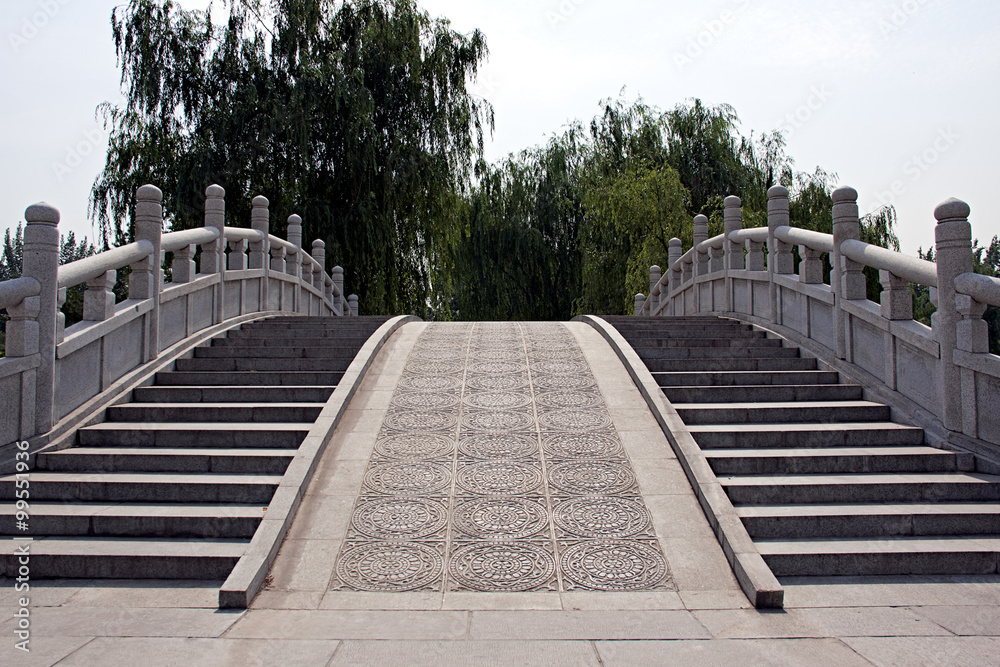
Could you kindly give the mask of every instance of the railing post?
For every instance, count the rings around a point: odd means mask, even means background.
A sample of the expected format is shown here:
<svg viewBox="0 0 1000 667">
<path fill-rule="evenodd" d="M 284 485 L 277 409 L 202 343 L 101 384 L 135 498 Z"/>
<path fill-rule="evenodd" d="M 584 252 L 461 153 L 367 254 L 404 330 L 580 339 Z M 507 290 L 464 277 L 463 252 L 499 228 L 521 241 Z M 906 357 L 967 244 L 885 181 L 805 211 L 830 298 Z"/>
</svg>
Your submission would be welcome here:
<svg viewBox="0 0 1000 667">
<path fill-rule="evenodd" d="M 859 278 L 862 298 L 866 295 L 864 276 L 857 265 L 844 257 L 841 252 L 841 245 L 845 240 L 860 240 L 860 225 L 857 202 L 858 194 L 854 188 L 844 186 L 833 192 L 833 229 L 834 245 L 831 261 L 833 268 L 831 284 L 835 294 L 834 322 L 836 333 L 837 356 L 841 359 L 848 359 L 848 337 L 849 317 L 843 307 L 843 299 L 857 299 Z"/>
<path fill-rule="evenodd" d="M 196 269 L 195 268 L 194 256 L 196 252 L 196 245 L 189 245 L 174 251 L 173 261 L 171 267 L 171 282 L 174 284 L 179 284 L 191 282 L 194 278 Z"/>
<path fill-rule="evenodd" d="M 746 269 L 750 271 L 765 271 L 764 255 L 763 251 L 764 243 L 752 240 L 746 240 L 746 247 L 747 251 L 746 256 Z"/>
<path fill-rule="evenodd" d="M 270 248 L 269 235 L 269 202 L 267 198 L 262 196 L 256 196 L 252 201 L 251 228 L 263 234 L 263 241 L 250 243 L 249 269 L 261 269 L 263 273 L 260 283 L 259 311 L 269 310 L 269 252 Z"/>
<path fill-rule="evenodd" d="M 116 280 L 117 271 L 110 270 L 87 282 L 87 287 L 83 297 L 83 307 L 82 320 L 87 321 L 104 321 L 113 316 L 115 309 L 115 297 L 113 290 Z"/>
<path fill-rule="evenodd" d="M 313 266 L 312 277 L 312 282 L 314 287 L 319 290 L 324 297 L 326 293 L 325 250 L 325 242 L 321 240 L 317 239 L 312 242 L 312 258 L 317 262 L 318 267 Z M 323 316 L 324 304 L 322 298 L 318 304 L 316 316 Z"/>
<path fill-rule="evenodd" d="M 657 308 L 662 299 L 661 292 L 657 287 L 662 277 L 662 272 L 661 267 L 654 265 L 650 267 L 649 283 L 650 291 L 649 290 L 650 315 L 653 315 L 653 311 Z"/>
<path fill-rule="evenodd" d="M 359 313 L 359 305 L 358 307 L 359 297 L 355 294 L 353 294 L 348 297 L 348 302 L 349 306 L 350 316 L 357 317 Z"/>
<path fill-rule="evenodd" d="M 216 286 L 213 323 L 219 323 L 224 319 L 225 267 L 225 240 L 224 236 L 225 216 L 225 191 L 220 185 L 211 185 L 205 190 L 206 197 L 204 215 L 205 227 L 216 229 L 218 233 L 218 237 L 214 243 L 203 245 L 201 257 L 201 274 L 219 274 L 219 280 Z"/>
<path fill-rule="evenodd" d="M 782 315 L 780 306 L 778 285 L 775 281 L 775 275 L 790 274 L 793 270 L 793 258 L 790 247 L 775 237 L 775 230 L 781 226 L 788 226 L 790 221 L 788 191 L 784 186 L 777 185 L 768 189 L 768 258 L 767 265 L 769 281 L 769 306 L 770 318 L 773 323 L 778 324 L 782 323 Z"/>
<path fill-rule="evenodd" d="M 808 246 L 800 245 L 799 248 L 801 259 L 799 269 L 799 278 L 801 283 L 806 284 L 819 284 L 823 283 L 823 270 L 822 251 L 809 248 Z"/>
<path fill-rule="evenodd" d="M 302 245 L 301 240 L 302 236 L 301 217 L 293 214 L 287 220 L 287 241 L 296 247 L 296 251 L 294 257 L 286 258 L 286 272 L 298 279 L 293 288 L 293 312 L 299 312 L 301 301 L 302 257 Z"/>
<path fill-rule="evenodd" d="M 740 198 L 736 196 L 728 196 L 724 201 L 725 208 L 724 217 L 724 230 L 725 236 L 724 243 L 726 262 L 726 268 L 732 270 L 741 270 L 745 268 L 743 245 L 729 240 L 730 232 L 742 230 L 742 213 L 741 209 L 742 203 Z"/>
<path fill-rule="evenodd" d="M 245 239 L 228 241 L 229 251 L 227 265 L 227 270 L 243 270 L 247 268 L 247 255 L 248 243 Z"/>
<path fill-rule="evenodd" d="M 158 355 L 159 331 L 159 296 L 162 286 L 162 272 L 160 267 L 162 224 L 163 219 L 162 202 L 162 192 L 155 185 L 145 185 L 137 189 L 135 215 L 135 239 L 149 241 L 153 247 L 151 254 L 130 267 L 128 298 L 138 300 L 152 299 L 153 307 L 147 316 L 147 327 L 143 357 L 145 361 L 152 361 Z"/>
<path fill-rule="evenodd" d="M 675 237 L 670 240 L 668 246 L 668 279 L 667 296 L 668 301 L 672 295 L 682 284 L 682 275 L 681 268 L 677 264 L 683 255 L 682 244 L 681 240 Z M 671 302 L 669 315 L 677 315 L 676 308 L 676 304 Z"/>
<path fill-rule="evenodd" d="M 645 296 L 640 293 L 635 295 L 635 308 L 634 313 L 637 317 L 641 315 L 645 304 Z"/>
<path fill-rule="evenodd" d="M 935 231 L 935 244 L 938 288 L 938 308 L 935 326 L 940 347 L 942 405 L 944 426 L 950 430 L 959 431 L 963 430 L 962 390 L 960 368 L 954 364 L 954 351 L 957 346 L 958 324 L 962 318 L 955 288 L 955 277 L 973 270 L 971 225 L 968 220 L 970 209 L 969 205 L 956 199 L 949 199 L 938 206 L 934 212 L 937 223 Z"/>
<path fill-rule="evenodd" d="M 331 271 L 331 277 L 335 287 L 332 298 L 334 300 L 335 312 L 341 316 L 345 315 L 344 308 L 346 302 L 344 298 L 343 290 L 344 282 L 344 272 L 343 268 L 339 266 L 335 266 Z M 335 296 L 339 292 L 340 296 Z"/>
<path fill-rule="evenodd" d="M 989 335 L 987 322 L 982 319 L 988 305 L 980 302 L 967 295 L 957 293 L 956 302 L 958 313 L 964 318 L 956 324 L 956 349 L 973 354 L 985 354 L 989 352 Z M 974 438 L 979 438 L 979 397 L 977 389 L 976 371 L 962 366 L 960 372 L 962 391 L 962 430 L 965 435 Z M 992 405 L 985 409 L 993 409 Z"/>
<path fill-rule="evenodd" d="M 694 255 L 694 275 L 697 276 L 705 275 L 708 271 L 708 253 L 698 249 L 698 245 L 708 240 L 708 218 L 703 215 L 699 215 L 694 218 L 693 225 L 693 246 L 695 250 Z"/>
<path fill-rule="evenodd" d="M 24 339 L 22 352 L 27 353 L 34 347 L 40 355 L 40 362 L 36 373 L 33 402 L 34 406 L 34 434 L 43 434 L 49 431 L 53 422 L 53 413 L 59 250 L 59 211 L 48 204 L 40 203 L 28 207 L 25 212 L 26 225 L 23 234 L 22 276 L 33 278 L 41 285 L 40 293 L 36 301 L 31 298 L 24 300 L 22 310 L 16 313 L 21 323 Z M 32 339 L 36 337 L 35 328 L 29 323 L 37 304 L 37 347 L 32 345 Z M 15 341 L 18 334 L 15 325 Z"/>
</svg>

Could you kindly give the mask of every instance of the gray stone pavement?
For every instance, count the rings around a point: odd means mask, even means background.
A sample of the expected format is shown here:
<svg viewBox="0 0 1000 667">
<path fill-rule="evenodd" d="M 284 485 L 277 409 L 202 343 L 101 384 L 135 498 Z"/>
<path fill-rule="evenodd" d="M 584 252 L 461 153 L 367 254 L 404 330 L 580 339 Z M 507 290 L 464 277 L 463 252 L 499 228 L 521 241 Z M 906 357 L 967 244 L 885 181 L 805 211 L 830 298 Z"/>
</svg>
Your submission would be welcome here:
<svg viewBox="0 0 1000 667">
<path fill-rule="evenodd" d="M 14 649 L 17 594 L 11 581 L 0 581 L 0 665 L 266 665 L 270 664 L 357 665 L 577 665 L 688 664 L 1000 665 L 1000 580 L 996 577 L 941 577 L 930 582 L 906 577 L 854 580 L 786 580 L 785 610 L 765 613 L 752 609 L 742 594 L 670 448 L 615 355 L 595 331 L 585 324 L 564 325 L 586 359 L 614 431 L 627 456 L 659 550 L 669 570 L 669 585 L 634 591 L 588 590 L 546 581 L 528 591 L 483 591 L 452 585 L 449 578 L 408 592 L 373 592 L 346 587 L 336 572 L 368 472 L 379 457 L 372 457 L 417 338 L 433 325 L 406 324 L 383 349 L 336 432 L 271 572 L 270 584 L 246 611 L 221 611 L 216 608 L 219 582 L 33 582 L 31 590 L 31 654 Z"/>
</svg>

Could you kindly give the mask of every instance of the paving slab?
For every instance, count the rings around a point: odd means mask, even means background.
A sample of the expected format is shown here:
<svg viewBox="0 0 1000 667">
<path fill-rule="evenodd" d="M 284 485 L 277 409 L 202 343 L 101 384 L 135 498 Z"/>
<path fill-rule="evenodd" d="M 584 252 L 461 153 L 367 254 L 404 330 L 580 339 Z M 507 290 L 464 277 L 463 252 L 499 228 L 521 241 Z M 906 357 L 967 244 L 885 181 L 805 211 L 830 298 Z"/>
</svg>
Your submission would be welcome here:
<svg viewBox="0 0 1000 667">
<path fill-rule="evenodd" d="M 219 639 L 211 640 L 191 638 L 163 639 L 162 638 L 96 638 L 58 664 L 67 666 L 84 665 L 100 665 L 104 667 L 133 667 L 138 664 L 147 667 L 173 667 L 179 665 L 217 665 L 231 667 L 269 666 L 278 664 L 295 665 L 326 665 L 340 646 L 338 641 L 315 641 L 264 639 Z"/>
<path fill-rule="evenodd" d="M 417 612 L 412 611 L 282 610 L 249 610 L 227 634 L 228 638 L 266 638 L 314 639 L 447 640 L 463 639 L 467 636 L 469 624 L 469 612 L 459 611 Z"/>
<path fill-rule="evenodd" d="M 841 640 L 848 646 L 872 664 L 881 667 L 929 667 L 995 665 L 1000 654 L 1000 640 L 990 637 L 851 637 Z"/>
<path fill-rule="evenodd" d="M 442 667 L 508 667 L 512 665 L 545 665 L 549 667 L 598 667 L 600 663 L 591 641 L 525 641 L 521 642 L 487 641 L 439 642 L 430 641 L 412 642 L 354 641 L 344 641 L 331 662 L 329 667 L 369 667 L 373 665 L 404 665 Z"/>
<path fill-rule="evenodd" d="M 574 611 L 558 612 L 536 611 L 498 612 L 472 612 L 469 639 L 549 640 L 602 639 L 710 639 L 710 635 L 691 613 L 684 611 L 620 611 L 613 613 L 602 611 Z"/>
<path fill-rule="evenodd" d="M 987 636 L 1000 637 L 1000 608 L 995 604 L 991 606 L 937 606 L 914 608 L 913 611 L 955 634 L 961 636 Z"/>
<path fill-rule="evenodd" d="M 756 610 L 706 610 L 693 612 L 694 616 L 717 638 L 810 638 L 864 636 L 952 636 L 949 631 L 911 609 L 886 607 L 864 607 L 858 608 L 814 609 L 796 609 L 784 611 L 763 612 Z"/>
<path fill-rule="evenodd" d="M 78 637 L 53 635 L 47 636 L 37 635 L 31 638 L 27 646 L 29 650 L 26 652 L 15 647 L 16 640 L 13 635 L 5 633 L 4 639 L 0 644 L 0 664 L 21 667 L 47 667 L 58 663 L 62 660 L 93 640 L 93 637 Z M 97 660 L 89 664 L 98 664 Z"/>
<path fill-rule="evenodd" d="M 238 621 L 245 612 L 211 609 L 86 607 L 73 605 L 64 607 L 45 607 L 32 609 L 32 630 L 39 637 L 61 636 L 66 637 L 201 637 L 206 638 L 219 637 Z"/>
<path fill-rule="evenodd" d="M 805 665 L 867 666 L 871 664 L 838 639 L 771 640 L 662 641 L 624 641 L 596 642 L 596 648 L 604 667 L 621 667 L 637 665 L 694 665 L 710 667 L 730 667 L 734 665 L 777 666 L 797 667 Z"/>
</svg>

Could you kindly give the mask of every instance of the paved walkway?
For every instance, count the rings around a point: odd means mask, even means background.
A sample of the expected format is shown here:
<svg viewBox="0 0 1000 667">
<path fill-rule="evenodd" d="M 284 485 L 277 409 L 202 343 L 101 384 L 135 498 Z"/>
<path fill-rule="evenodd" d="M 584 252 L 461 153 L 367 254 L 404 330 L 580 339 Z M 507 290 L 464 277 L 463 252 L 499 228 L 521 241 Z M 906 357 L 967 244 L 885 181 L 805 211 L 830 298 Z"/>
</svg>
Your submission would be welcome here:
<svg viewBox="0 0 1000 667">
<path fill-rule="evenodd" d="M 216 610 L 218 583 L 37 582 L 32 585 L 32 653 L 14 650 L 14 583 L 0 581 L 0 664 L 26 665 L 485 664 L 595 665 L 660 664 L 996 664 L 1000 663 L 1000 581 L 995 577 L 940 578 L 935 584 L 902 578 L 875 580 L 786 581 L 786 610 L 765 614 L 749 608 L 671 450 L 619 361 L 598 334 L 584 324 L 419 324 L 403 326 L 381 352 L 333 439 L 274 566 L 268 586 L 245 613 Z"/>
</svg>

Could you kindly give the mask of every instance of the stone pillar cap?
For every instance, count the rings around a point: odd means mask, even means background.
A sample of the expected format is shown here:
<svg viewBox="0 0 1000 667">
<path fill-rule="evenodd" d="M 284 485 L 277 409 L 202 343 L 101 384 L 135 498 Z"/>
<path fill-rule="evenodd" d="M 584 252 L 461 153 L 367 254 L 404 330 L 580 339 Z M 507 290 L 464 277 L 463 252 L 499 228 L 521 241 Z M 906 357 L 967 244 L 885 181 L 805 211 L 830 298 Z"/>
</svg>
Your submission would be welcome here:
<svg viewBox="0 0 1000 667">
<path fill-rule="evenodd" d="M 303 219 L 298 215 L 293 213 L 287 220 L 288 224 L 301 225 Z"/>
<path fill-rule="evenodd" d="M 709 221 L 707 216 L 700 214 L 694 218 L 694 224 L 702 224 L 707 225 Z"/>
<path fill-rule="evenodd" d="M 783 198 L 787 198 L 789 195 L 788 189 L 783 186 L 779 185 L 775 185 L 770 188 L 767 193 L 768 199 Z"/>
<path fill-rule="evenodd" d="M 153 184 L 146 184 L 137 189 L 136 196 L 136 200 L 141 201 L 162 202 L 163 195 L 161 190 Z"/>
<path fill-rule="evenodd" d="M 742 203 L 741 199 L 737 196 L 731 195 L 725 198 L 724 202 L 725 208 L 737 208 L 741 207 Z"/>
<path fill-rule="evenodd" d="M 312 242 L 312 247 L 315 248 L 325 248 L 325 242 L 321 240 L 317 239 Z"/>
<path fill-rule="evenodd" d="M 669 246 L 673 248 L 678 248 L 682 247 L 682 241 L 678 238 L 674 237 L 676 238 L 672 238 L 669 242 Z"/>
<path fill-rule="evenodd" d="M 253 198 L 252 203 L 253 207 L 269 207 L 269 200 L 265 197 L 259 195 Z"/>
<path fill-rule="evenodd" d="M 934 213 L 936 220 L 940 223 L 948 221 L 961 220 L 967 220 L 971 212 L 971 207 L 965 202 L 954 198 L 950 198 L 943 202 L 936 207 Z"/>
<path fill-rule="evenodd" d="M 225 195 L 225 191 L 220 185 L 214 184 L 207 187 L 205 191 L 206 196 L 212 198 L 223 198 Z"/>
<path fill-rule="evenodd" d="M 49 204 L 44 202 L 39 202 L 26 208 L 24 215 L 25 219 L 28 224 L 44 224 L 57 225 L 60 220 L 60 212 L 56 208 Z"/>
<path fill-rule="evenodd" d="M 846 203 L 848 202 L 853 203 L 857 201 L 858 197 L 858 193 L 856 189 L 848 186 L 841 186 L 832 193 L 832 198 L 835 203 Z"/>
</svg>

